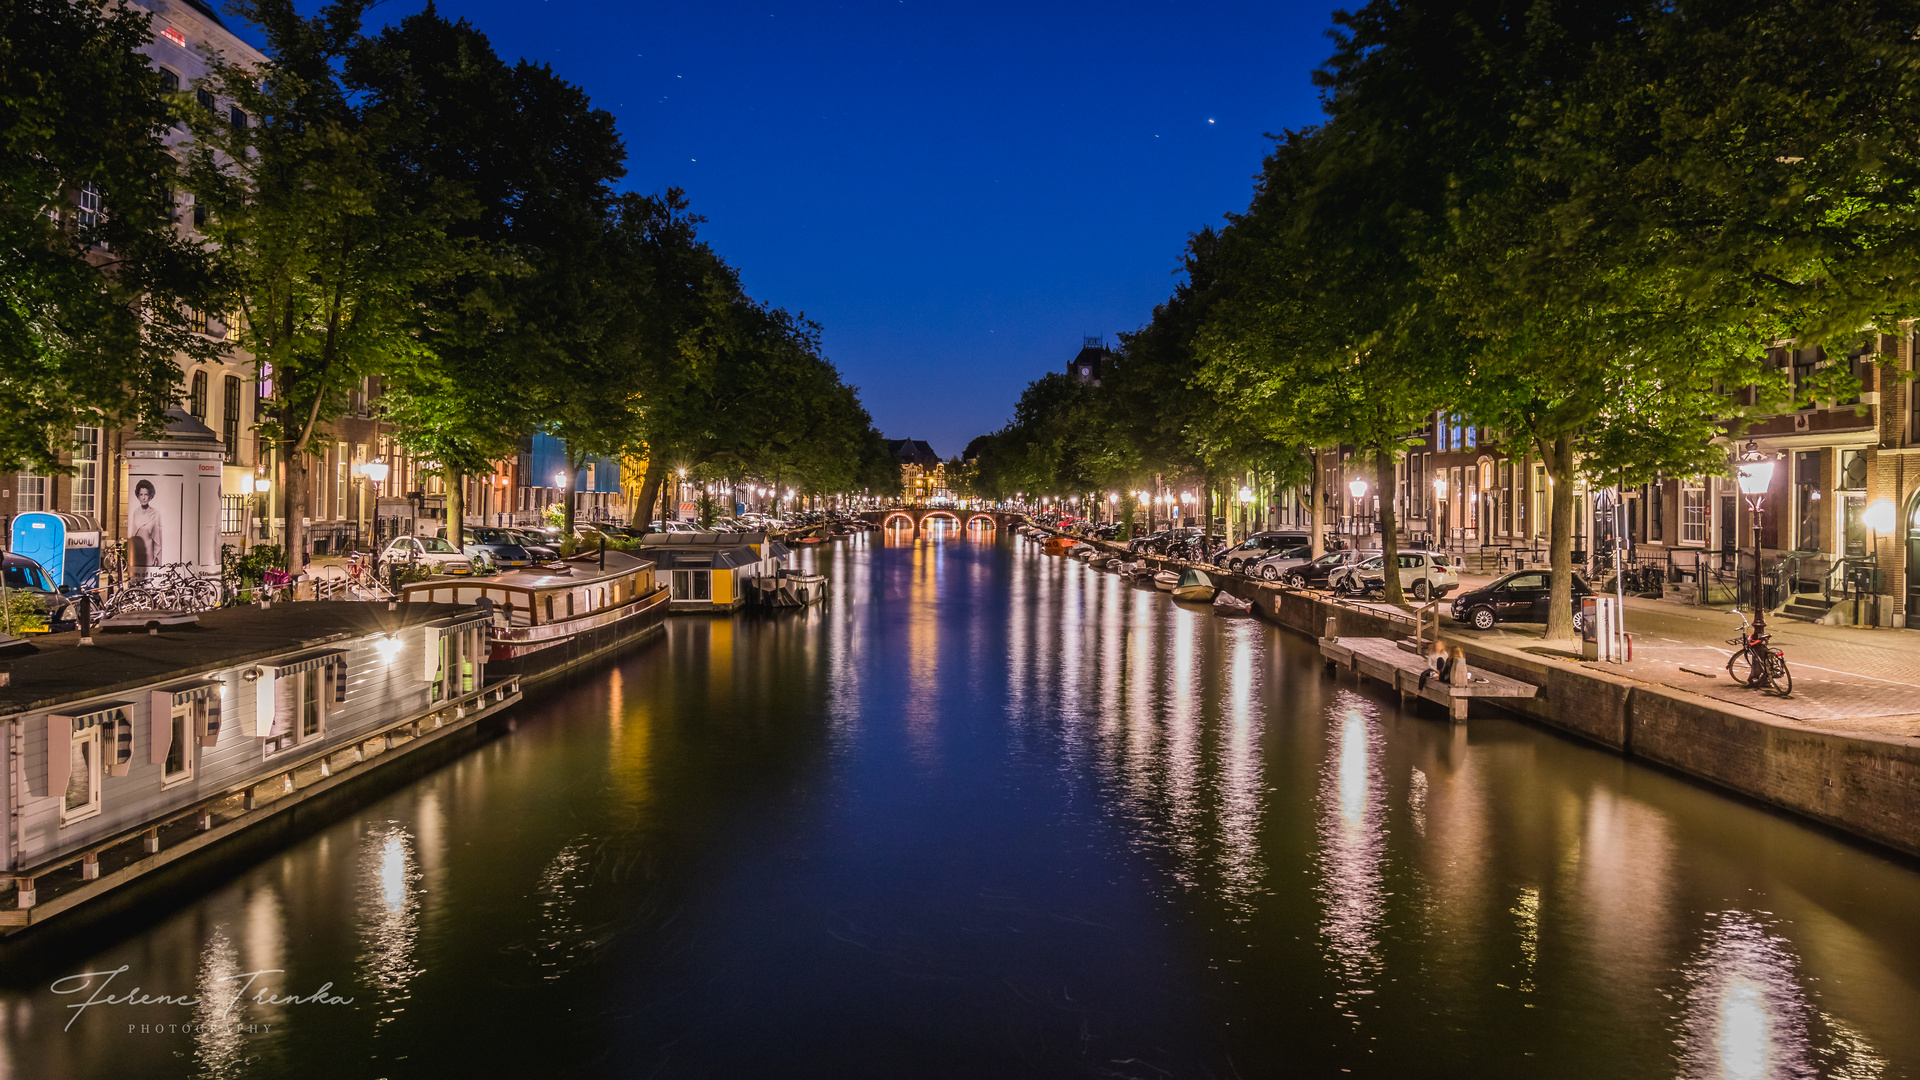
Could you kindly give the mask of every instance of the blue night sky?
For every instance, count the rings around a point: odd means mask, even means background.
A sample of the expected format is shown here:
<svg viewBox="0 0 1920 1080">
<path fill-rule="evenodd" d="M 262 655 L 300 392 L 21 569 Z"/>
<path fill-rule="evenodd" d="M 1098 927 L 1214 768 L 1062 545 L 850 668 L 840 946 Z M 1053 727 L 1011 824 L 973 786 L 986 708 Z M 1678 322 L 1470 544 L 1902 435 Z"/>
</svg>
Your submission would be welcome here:
<svg viewBox="0 0 1920 1080">
<path fill-rule="evenodd" d="M 1325 35 L 1334 3 L 940 3 L 900 0 L 808 4 L 703 2 L 665 5 L 559 0 L 443 0 L 442 14 L 472 20 L 505 57 L 545 61 L 615 115 L 629 151 L 628 187 L 649 192 L 679 185 L 708 221 L 703 234 L 737 268 L 755 298 L 805 314 L 823 326 L 825 348 L 889 437 L 926 438 L 944 457 L 1006 421 L 1023 384 L 1047 370 L 1062 370 L 1085 336 L 1137 329 L 1170 291 L 1186 235 L 1245 205 L 1270 132 L 1315 122 L 1320 112 L 1309 74 L 1332 48 Z M 373 9 L 374 18 L 395 19 L 423 5 L 403 2 Z"/>
</svg>

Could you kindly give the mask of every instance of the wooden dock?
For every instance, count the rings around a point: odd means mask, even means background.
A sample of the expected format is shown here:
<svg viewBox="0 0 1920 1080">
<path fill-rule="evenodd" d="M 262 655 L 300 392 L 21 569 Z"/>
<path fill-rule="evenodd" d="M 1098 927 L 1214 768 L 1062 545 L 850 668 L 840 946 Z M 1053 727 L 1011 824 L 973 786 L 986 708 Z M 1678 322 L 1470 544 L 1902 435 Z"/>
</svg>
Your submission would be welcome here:
<svg viewBox="0 0 1920 1080">
<path fill-rule="evenodd" d="M 1429 678 L 1424 687 L 1420 686 L 1420 673 L 1428 668 L 1421 655 L 1403 648 L 1399 642 L 1385 638 L 1346 638 L 1322 637 L 1320 648 L 1330 668 L 1342 667 L 1389 684 L 1399 692 L 1403 704 L 1416 696 L 1445 706 L 1452 721 L 1465 721 L 1470 700 L 1477 698 L 1533 698 L 1538 687 L 1496 674 L 1468 669 L 1462 671 L 1465 682 L 1447 682 L 1435 677 Z"/>
</svg>

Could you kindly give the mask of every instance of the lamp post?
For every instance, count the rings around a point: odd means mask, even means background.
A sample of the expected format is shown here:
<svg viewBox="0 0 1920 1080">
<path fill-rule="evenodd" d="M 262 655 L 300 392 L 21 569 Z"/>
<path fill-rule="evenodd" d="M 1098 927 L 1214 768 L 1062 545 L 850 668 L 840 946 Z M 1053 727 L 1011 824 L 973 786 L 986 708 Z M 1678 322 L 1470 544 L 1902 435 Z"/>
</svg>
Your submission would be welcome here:
<svg viewBox="0 0 1920 1080">
<path fill-rule="evenodd" d="M 1352 501 L 1349 518 L 1350 524 L 1350 532 L 1358 538 L 1358 523 L 1360 511 L 1360 502 L 1366 495 L 1369 488 L 1367 481 L 1357 478 L 1349 482 L 1348 488 Z"/>
<path fill-rule="evenodd" d="M 1759 451 L 1756 442 L 1750 441 L 1746 449 L 1737 459 L 1736 470 L 1737 483 L 1746 501 L 1753 519 L 1755 561 L 1753 605 L 1754 609 L 1753 634 L 1758 635 L 1764 632 L 1765 626 L 1762 590 L 1760 517 L 1776 463 Z"/>
<path fill-rule="evenodd" d="M 1242 533 L 1246 532 L 1248 527 L 1247 516 L 1247 506 L 1253 498 L 1253 493 L 1247 485 L 1241 485 L 1236 492 L 1240 506 L 1238 512 L 1241 519 Z M 1226 540 L 1230 545 L 1232 541 L 1231 530 Z"/>
</svg>

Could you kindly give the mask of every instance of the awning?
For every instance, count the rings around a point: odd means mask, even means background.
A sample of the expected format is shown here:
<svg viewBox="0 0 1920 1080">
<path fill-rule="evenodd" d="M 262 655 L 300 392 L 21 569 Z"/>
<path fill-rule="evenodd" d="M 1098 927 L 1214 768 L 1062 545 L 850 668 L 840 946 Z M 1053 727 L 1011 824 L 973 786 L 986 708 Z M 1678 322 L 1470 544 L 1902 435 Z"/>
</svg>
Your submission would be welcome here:
<svg viewBox="0 0 1920 1080">
<path fill-rule="evenodd" d="M 282 678 L 338 663 L 344 665 L 346 661 L 346 651 L 338 649 L 323 649 L 300 654 L 286 660 L 263 662 L 261 666 L 273 669 L 277 676 Z"/>
<path fill-rule="evenodd" d="M 218 699 L 222 692 L 224 684 L 216 680 L 203 680 L 159 688 L 156 693 L 171 695 L 171 705 L 179 705 L 210 698 Z"/>
<path fill-rule="evenodd" d="M 131 702 L 95 703 L 84 707 L 86 711 L 74 713 L 55 713 L 69 719 L 73 730 L 77 731 L 117 719 L 118 715 L 134 708 Z"/>
</svg>

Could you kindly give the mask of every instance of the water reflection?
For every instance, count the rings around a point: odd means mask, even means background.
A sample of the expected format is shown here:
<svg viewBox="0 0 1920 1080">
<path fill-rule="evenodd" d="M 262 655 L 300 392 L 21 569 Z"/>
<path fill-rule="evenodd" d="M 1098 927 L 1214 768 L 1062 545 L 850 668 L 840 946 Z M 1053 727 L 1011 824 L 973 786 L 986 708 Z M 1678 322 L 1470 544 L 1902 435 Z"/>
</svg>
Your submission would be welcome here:
<svg viewBox="0 0 1920 1080">
<path fill-rule="evenodd" d="M 1706 932 L 1695 961 L 1688 968 L 1681 1055 L 1683 1074 L 1691 1080 L 1779 1080 L 1817 1075 L 1808 1052 L 1807 1006 L 1786 941 L 1770 934 L 1750 912 L 1734 910 L 1716 913 Z"/>
<path fill-rule="evenodd" d="M 415 951 L 419 930 L 419 880 L 412 835 L 397 822 L 389 821 L 367 833 L 361 852 L 362 954 L 363 977 L 379 1007 L 378 1023 L 390 1023 L 404 1010 L 412 982 L 421 973 Z"/>
<path fill-rule="evenodd" d="M 1372 701 L 1342 690 L 1331 705 L 1329 735 L 1331 746 L 1321 783 L 1320 854 L 1320 891 L 1324 912 L 1320 928 L 1342 987 L 1335 1001 L 1350 1010 L 1359 996 L 1372 993 L 1369 983 L 1380 973 L 1379 938 L 1385 906 L 1383 876 L 1386 850 L 1385 801 L 1377 762 L 1380 741 L 1378 708 Z"/>
</svg>

